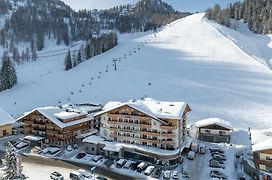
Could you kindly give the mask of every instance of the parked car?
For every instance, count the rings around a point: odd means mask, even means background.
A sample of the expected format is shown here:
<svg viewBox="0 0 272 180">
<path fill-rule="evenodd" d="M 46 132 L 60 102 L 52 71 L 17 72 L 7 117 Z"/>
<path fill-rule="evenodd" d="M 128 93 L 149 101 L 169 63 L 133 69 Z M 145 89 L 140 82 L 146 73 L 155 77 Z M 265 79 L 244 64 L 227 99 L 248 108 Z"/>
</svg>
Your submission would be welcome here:
<svg viewBox="0 0 272 180">
<path fill-rule="evenodd" d="M 216 159 L 226 161 L 226 158 L 223 156 L 218 154 L 214 154 L 212 155 L 213 159 Z"/>
<path fill-rule="evenodd" d="M 224 153 L 224 152 L 221 148 L 217 147 L 213 147 L 209 148 L 209 149 L 211 153 L 213 152 L 217 152 Z"/>
<path fill-rule="evenodd" d="M 118 168 L 121 168 L 126 164 L 127 160 L 123 159 L 119 159 L 116 164 L 117 169 Z"/>
<path fill-rule="evenodd" d="M 223 173 L 219 171 L 215 170 L 213 170 L 210 172 L 210 176 L 214 178 L 225 179 L 228 177 Z"/>
<path fill-rule="evenodd" d="M 64 180 L 64 177 L 58 172 L 55 171 L 50 174 L 50 178 L 54 180 Z"/>
<path fill-rule="evenodd" d="M 213 152 L 211 153 L 212 157 L 214 155 L 219 155 L 225 157 L 224 153 L 217 152 Z"/>
<path fill-rule="evenodd" d="M 183 166 L 181 169 L 181 173 L 184 175 L 189 175 L 189 168 L 187 166 Z"/>
<path fill-rule="evenodd" d="M 220 164 L 224 164 L 224 161 L 219 159 L 210 159 L 209 163 L 210 161 L 210 163 L 213 162 L 219 162 Z"/>
<path fill-rule="evenodd" d="M 18 149 L 22 149 L 28 146 L 29 144 L 25 142 L 22 142 L 22 141 L 18 143 L 15 147 Z"/>
<path fill-rule="evenodd" d="M 156 179 L 159 179 L 161 175 L 162 171 L 162 169 L 160 168 L 156 168 L 152 177 Z"/>
<path fill-rule="evenodd" d="M 73 149 L 72 145 L 68 145 L 66 149 L 68 151 L 72 151 Z"/>
<path fill-rule="evenodd" d="M 97 156 L 95 156 L 91 159 L 95 162 L 99 162 L 98 161 L 103 159 L 103 156 L 101 155 Z"/>
<path fill-rule="evenodd" d="M 102 176 L 97 176 L 96 179 L 99 180 L 106 180 L 108 179 Z"/>
<path fill-rule="evenodd" d="M 71 180 L 83 180 L 84 178 L 84 176 L 78 171 L 72 171 L 72 173 L 71 171 L 69 176 Z"/>
<path fill-rule="evenodd" d="M 111 165 L 115 162 L 113 160 L 109 159 L 107 159 L 104 163 L 105 166 L 108 167 L 113 166 Z"/>
<path fill-rule="evenodd" d="M 214 162 L 210 162 L 209 165 L 210 167 L 219 168 L 223 168 L 224 169 L 225 168 L 224 164 L 218 163 L 220 162 L 212 161 Z"/>
<path fill-rule="evenodd" d="M 77 159 L 81 159 L 85 157 L 86 155 L 86 153 L 82 152 L 80 154 L 79 152 L 76 156 Z"/>
<path fill-rule="evenodd" d="M 189 151 L 188 155 L 188 159 L 193 160 L 195 157 L 195 152 L 193 151 Z"/>
<path fill-rule="evenodd" d="M 172 178 L 175 179 L 179 179 L 179 176 L 177 171 L 173 171 L 172 174 Z"/>
<path fill-rule="evenodd" d="M 131 166 L 131 170 L 135 170 L 134 171 L 138 168 L 136 167 L 141 163 L 139 162 L 134 162 Z"/>
<path fill-rule="evenodd" d="M 193 142 L 191 145 L 191 151 L 194 151 L 195 153 L 198 152 L 198 143 L 197 142 Z"/>
<path fill-rule="evenodd" d="M 123 168 L 128 169 L 131 167 L 134 162 L 135 161 L 128 160 L 124 166 L 123 167 Z"/>
<path fill-rule="evenodd" d="M 144 172 L 145 175 L 148 176 L 154 171 L 155 167 L 153 166 L 148 166 Z"/>
<path fill-rule="evenodd" d="M 74 144 L 73 147 L 74 149 L 78 149 L 78 145 L 76 144 Z"/>
<path fill-rule="evenodd" d="M 206 152 L 206 146 L 203 144 L 199 144 L 199 153 L 201 154 L 205 154 Z"/>
<path fill-rule="evenodd" d="M 148 165 L 145 163 L 144 162 L 140 163 L 137 167 L 137 172 L 141 172 L 140 173 L 147 168 Z"/>
<path fill-rule="evenodd" d="M 168 170 L 166 170 L 163 174 L 163 179 L 169 180 L 171 177 L 171 172 Z"/>
<path fill-rule="evenodd" d="M 85 178 L 91 178 L 92 176 L 92 174 L 86 170 L 82 169 L 79 169 L 78 172 Z"/>
</svg>

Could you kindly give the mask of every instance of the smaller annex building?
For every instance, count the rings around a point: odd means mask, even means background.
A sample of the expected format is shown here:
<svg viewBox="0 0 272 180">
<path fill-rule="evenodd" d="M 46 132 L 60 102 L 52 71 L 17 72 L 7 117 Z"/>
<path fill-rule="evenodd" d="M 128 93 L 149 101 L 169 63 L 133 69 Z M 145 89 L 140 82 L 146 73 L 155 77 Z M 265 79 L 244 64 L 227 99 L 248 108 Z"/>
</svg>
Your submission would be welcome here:
<svg viewBox="0 0 272 180">
<path fill-rule="evenodd" d="M 258 178 L 261 179 L 272 179 L 272 129 L 266 129 L 262 130 L 252 130 L 251 132 L 252 148 L 254 161 L 258 168 Z"/>
<path fill-rule="evenodd" d="M 3 136 L 11 135 L 12 133 L 12 125 L 15 121 L 15 119 L 10 115 L 2 109 L 0 107 L 0 137 L 5 137 Z"/>
<path fill-rule="evenodd" d="M 227 121 L 223 120 L 219 118 L 211 118 L 202 120 L 196 122 L 195 125 L 197 128 L 197 138 L 202 141 L 204 141 L 216 143 L 229 143 L 231 138 L 231 133 L 233 130 L 231 123 Z"/>
</svg>

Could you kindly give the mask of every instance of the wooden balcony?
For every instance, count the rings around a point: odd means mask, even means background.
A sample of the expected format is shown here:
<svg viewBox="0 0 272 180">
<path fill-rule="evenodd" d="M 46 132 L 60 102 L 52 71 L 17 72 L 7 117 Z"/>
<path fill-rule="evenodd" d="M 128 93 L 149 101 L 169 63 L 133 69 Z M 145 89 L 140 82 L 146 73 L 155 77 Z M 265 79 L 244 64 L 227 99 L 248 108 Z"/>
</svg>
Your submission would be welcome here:
<svg viewBox="0 0 272 180">
<path fill-rule="evenodd" d="M 168 130 L 174 130 L 178 128 L 176 126 L 162 125 L 161 124 L 161 129 Z"/>
<path fill-rule="evenodd" d="M 146 128 L 151 129 L 152 127 L 152 125 L 150 124 L 140 124 L 140 128 Z"/>
<path fill-rule="evenodd" d="M 150 120 L 151 118 L 147 116 L 140 116 L 136 115 L 124 114 L 117 114 L 109 113 L 108 115 L 111 117 L 113 117 L 117 119 L 118 118 L 128 118 L 126 119 L 130 118 L 135 119 Z"/>
<path fill-rule="evenodd" d="M 159 132 L 155 132 L 143 131 L 139 131 L 140 134 L 149 135 L 155 136 L 159 136 L 161 134 Z"/>
<path fill-rule="evenodd" d="M 143 142 L 154 143 L 158 144 L 156 143 L 160 143 L 160 140 L 156 139 L 158 140 L 151 139 L 147 139 L 141 138 L 140 141 Z"/>
<path fill-rule="evenodd" d="M 176 136 L 176 134 L 172 133 L 162 133 L 161 136 L 167 138 L 175 138 Z"/>
</svg>

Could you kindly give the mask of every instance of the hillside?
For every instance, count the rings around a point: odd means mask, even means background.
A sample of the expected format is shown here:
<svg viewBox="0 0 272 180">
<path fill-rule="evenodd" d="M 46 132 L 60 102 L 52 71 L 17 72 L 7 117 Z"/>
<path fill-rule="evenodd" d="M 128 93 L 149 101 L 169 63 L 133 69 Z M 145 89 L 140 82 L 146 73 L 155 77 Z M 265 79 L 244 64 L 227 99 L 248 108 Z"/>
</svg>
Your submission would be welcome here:
<svg viewBox="0 0 272 180">
<path fill-rule="evenodd" d="M 216 116 L 230 121 L 237 127 L 247 129 L 248 127 L 257 128 L 272 127 L 272 118 L 270 114 L 272 110 L 271 102 L 272 92 L 272 72 L 265 66 L 259 63 L 243 51 L 234 43 L 204 20 L 202 20 L 204 14 L 196 14 L 176 21 L 167 26 L 155 36 L 149 32 L 120 35 L 120 42 L 118 46 L 107 52 L 81 64 L 67 72 L 62 71 L 63 58 L 55 57 L 42 60 L 32 63 L 28 63 L 18 66 L 19 83 L 12 89 L 0 93 L 0 103 L 3 109 L 17 116 L 36 107 L 61 103 L 74 102 L 89 102 L 104 103 L 110 100 L 125 100 L 142 97 L 146 95 L 160 100 L 179 101 L 187 101 L 193 110 L 189 115 L 190 122 L 205 118 Z M 112 59 L 121 57 L 121 62 L 117 62 L 117 71 L 114 71 Z"/>
</svg>

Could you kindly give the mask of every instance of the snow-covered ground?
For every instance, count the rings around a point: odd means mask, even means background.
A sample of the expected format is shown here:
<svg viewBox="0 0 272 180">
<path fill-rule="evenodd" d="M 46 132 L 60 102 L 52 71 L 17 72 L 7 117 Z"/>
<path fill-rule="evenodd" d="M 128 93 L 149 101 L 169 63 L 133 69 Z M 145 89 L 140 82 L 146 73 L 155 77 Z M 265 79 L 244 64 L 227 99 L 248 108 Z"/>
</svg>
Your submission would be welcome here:
<svg viewBox="0 0 272 180">
<path fill-rule="evenodd" d="M 252 32 L 245 23 L 241 22 L 243 21 L 232 20 L 232 27 L 231 29 L 217 24 L 213 22 L 209 22 L 212 26 L 219 30 L 222 34 L 231 40 L 236 44 L 244 51 L 256 60 L 272 69 L 272 34 L 268 35 L 257 34 Z"/>
<path fill-rule="evenodd" d="M 126 101 L 132 98 L 136 99 L 145 96 L 152 97 L 159 100 L 172 101 L 187 101 L 193 111 L 189 113 L 189 122 L 193 123 L 198 120 L 213 117 L 218 117 L 230 121 L 236 128 L 267 128 L 272 127 L 271 105 L 272 99 L 272 73 L 270 69 L 258 62 L 239 48 L 234 42 L 227 38 L 210 24 L 202 20 L 203 14 L 196 14 L 177 21 L 166 27 L 154 37 L 151 32 L 145 33 L 125 34 L 120 36 L 120 44 L 115 48 L 86 62 L 67 72 L 63 71 L 63 56 L 54 57 L 40 60 L 34 63 L 27 63 L 17 67 L 19 82 L 17 86 L 12 89 L 0 93 L 0 106 L 13 115 L 17 116 L 36 107 L 70 102 L 87 102 L 105 103 L 111 100 L 117 100 Z M 117 61 L 117 71 L 114 71 L 112 59 L 121 57 L 121 62 Z M 234 34 L 233 30 L 228 32 Z"/>
</svg>

